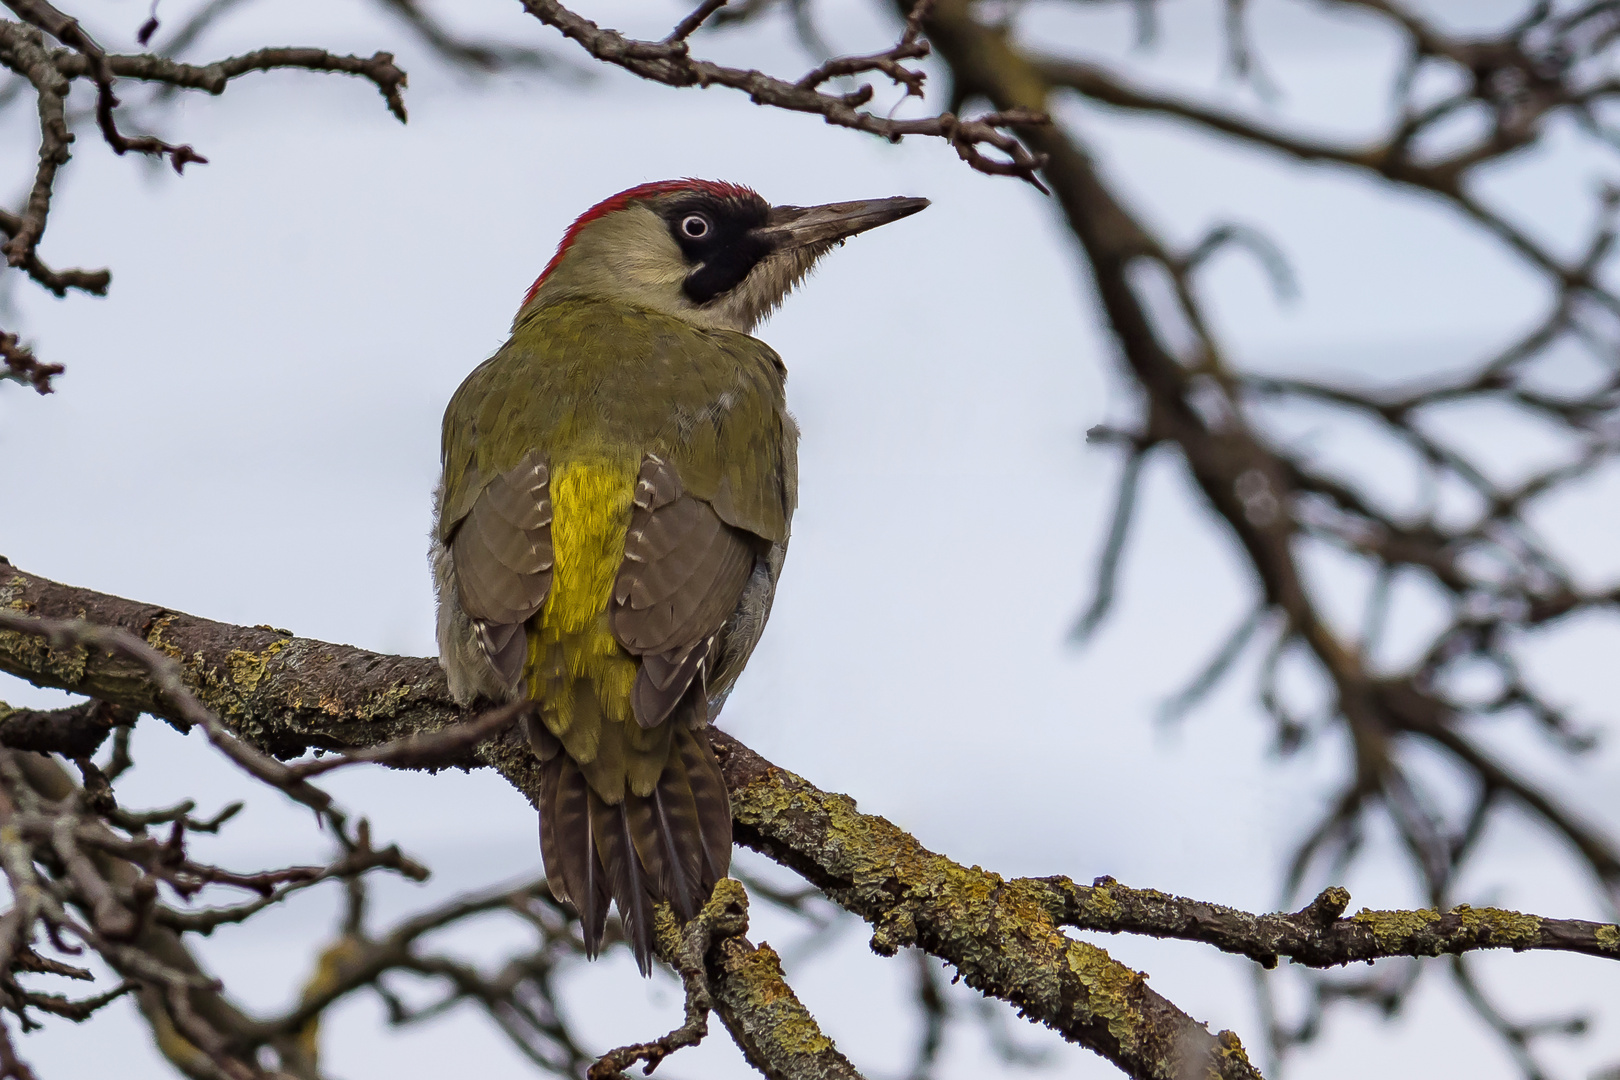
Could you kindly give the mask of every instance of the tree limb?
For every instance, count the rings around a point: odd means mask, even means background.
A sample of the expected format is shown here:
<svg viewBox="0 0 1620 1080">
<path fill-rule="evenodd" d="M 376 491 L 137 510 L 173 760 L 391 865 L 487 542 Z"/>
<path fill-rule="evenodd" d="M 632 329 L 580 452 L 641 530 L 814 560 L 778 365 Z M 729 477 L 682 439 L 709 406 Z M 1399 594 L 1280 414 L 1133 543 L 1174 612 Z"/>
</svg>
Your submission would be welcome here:
<svg viewBox="0 0 1620 1080">
<path fill-rule="evenodd" d="M 1001 111 L 966 120 L 950 112 L 916 120 L 882 116 L 863 108 L 874 96 L 870 84 L 848 94 L 826 94 L 816 87 L 832 77 L 880 72 L 905 88 L 906 96 L 921 96 L 922 73 L 904 67 L 899 61 L 927 55 L 929 49 L 912 27 L 894 48 L 871 56 L 833 60 L 794 83 L 755 70 L 734 68 L 692 58 L 680 24 L 667 40 L 638 41 L 585 19 L 556 0 L 523 0 L 524 10 L 582 46 L 595 59 L 624 68 L 642 78 L 674 87 L 724 86 L 746 92 L 756 104 L 822 116 L 827 123 L 879 135 L 896 142 L 908 135 L 943 137 L 972 168 L 989 174 L 1017 176 L 1041 188 L 1036 174 L 1041 162 L 1013 132 L 1049 123 L 1045 114 L 1024 110 Z M 1004 156 L 986 157 L 979 146 L 989 146 Z"/>
<path fill-rule="evenodd" d="M 1104 881 L 1086 888 L 1060 878 L 1011 880 L 937 856 L 885 819 L 859 814 L 847 797 L 826 793 L 764 760 L 727 735 L 713 733 L 732 793 L 739 840 L 803 874 L 840 904 L 874 924 L 874 949 L 888 953 L 913 943 L 950 962 L 970 985 L 1019 1005 L 1028 1015 L 1117 1062 L 1130 1076 L 1172 1078 L 1189 1062 L 1203 1062 L 1222 1076 L 1256 1076 L 1232 1035 L 1211 1036 L 1100 949 L 1063 937 L 1060 926 L 1186 938 L 1271 964 L 1282 955 L 1313 966 L 1491 948 L 1550 949 L 1620 957 L 1620 930 L 1599 924 L 1462 908 L 1446 912 L 1364 912 L 1345 920 L 1337 917 L 1349 896 L 1335 892 L 1295 915 L 1255 915 Z M 440 731 L 462 721 L 431 659 L 394 657 L 293 637 L 280 631 L 221 624 L 25 575 L 8 564 L 0 567 L 0 609 L 58 618 L 71 614 L 133 631 L 177 659 L 186 685 L 232 729 L 293 754 L 310 745 L 364 747 L 392 741 L 412 731 Z M 0 670 L 166 717 L 174 709 L 127 660 L 80 649 L 52 650 L 36 635 L 0 632 Z M 528 754 L 508 733 L 485 741 L 475 752 L 533 798 L 538 777 Z M 728 992 L 723 979 L 715 995 L 724 1017 Z M 727 1024 L 747 1024 L 746 1008 Z"/>
<path fill-rule="evenodd" d="M 857 814 L 848 798 L 823 793 L 716 732 L 740 840 L 805 874 L 841 904 L 875 924 L 874 947 L 889 953 L 914 942 L 955 965 L 969 985 L 1010 1001 L 1068 1038 L 1107 1056 L 1133 1077 L 1179 1080 L 1189 1067 L 1221 1077 L 1258 1077 L 1234 1035 L 1213 1036 L 1097 947 L 1068 939 L 1056 928 L 1036 890 L 934 855 L 884 819 Z M 189 689 L 232 730 L 292 754 L 313 743 L 360 748 L 420 730 L 439 731 L 461 719 L 433 660 L 385 656 L 290 636 L 275 630 L 231 626 L 27 576 L 7 564 L 0 567 L 0 612 L 26 612 L 38 619 L 84 618 L 134 634 L 174 659 Z M 0 630 L 0 668 L 40 685 L 56 686 L 178 720 L 173 696 L 155 691 L 145 667 L 80 647 L 57 652 L 35 634 Z M 509 733 L 482 743 L 475 752 L 534 801 L 540 772 L 531 753 Z M 728 998 L 723 984 L 715 993 L 734 1032 L 748 1023 L 748 994 Z"/>
</svg>

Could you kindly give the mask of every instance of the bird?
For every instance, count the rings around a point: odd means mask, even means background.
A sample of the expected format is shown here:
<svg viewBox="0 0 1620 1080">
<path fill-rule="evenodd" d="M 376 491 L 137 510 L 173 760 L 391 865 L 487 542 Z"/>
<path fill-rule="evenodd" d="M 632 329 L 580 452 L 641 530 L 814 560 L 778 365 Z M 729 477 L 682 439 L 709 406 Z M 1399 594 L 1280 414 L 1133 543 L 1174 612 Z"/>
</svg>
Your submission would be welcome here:
<svg viewBox="0 0 1620 1080">
<path fill-rule="evenodd" d="M 729 794 L 706 732 L 750 657 L 770 612 L 797 502 L 797 425 L 785 403 L 786 366 L 775 351 L 751 334 L 828 252 L 852 236 L 923 210 L 926 198 L 896 197 L 810 206 L 774 205 L 742 184 L 689 178 L 640 184 L 597 203 L 575 220 L 518 308 L 508 340 L 463 380 L 445 411 L 431 541 L 440 660 L 455 700 L 513 705 L 540 772 L 538 804 L 541 855 L 552 894 L 579 912 L 586 955 L 601 953 L 611 901 L 643 975 L 652 972 L 654 907 L 665 900 L 683 923 L 695 917 L 729 867 L 733 840 Z"/>
</svg>

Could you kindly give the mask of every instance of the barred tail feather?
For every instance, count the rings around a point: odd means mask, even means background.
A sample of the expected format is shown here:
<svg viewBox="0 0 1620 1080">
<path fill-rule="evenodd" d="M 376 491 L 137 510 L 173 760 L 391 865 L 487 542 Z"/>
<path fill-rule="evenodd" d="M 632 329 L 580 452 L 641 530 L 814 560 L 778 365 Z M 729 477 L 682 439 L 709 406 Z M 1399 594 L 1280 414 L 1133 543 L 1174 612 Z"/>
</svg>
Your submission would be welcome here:
<svg viewBox="0 0 1620 1080">
<path fill-rule="evenodd" d="M 705 882 L 700 903 L 707 901 L 715 882 L 728 875 L 733 843 L 731 811 L 725 780 L 708 739 L 702 730 L 679 732 L 672 748 L 672 767 L 678 762 L 693 795 L 701 838 L 696 847 L 702 862 L 701 880 Z"/>
<path fill-rule="evenodd" d="M 694 917 L 729 868 L 732 840 L 729 801 L 719 766 L 702 731 L 683 727 L 675 732 L 673 750 L 653 792 L 645 797 L 627 793 L 621 804 L 609 805 L 591 790 L 578 766 L 563 753 L 546 762 L 542 772 L 540 829 L 542 852 L 553 894 L 580 910 L 586 953 L 594 957 L 601 948 L 609 899 L 616 903 L 624 929 L 643 975 L 650 974 L 652 957 L 653 907 L 666 899 L 682 921 Z"/>
<path fill-rule="evenodd" d="M 542 773 L 540 826 L 542 854 L 550 889 L 559 901 L 573 905 L 580 914 L 586 953 L 593 959 L 600 951 L 611 897 L 607 877 L 597 853 L 591 811 L 593 797 L 577 764 L 561 753 L 546 763 Z"/>
<path fill-rule="evenodd" d="M 625 804 L 610 806 L 591 793 L 591 820 L 597 847 L 618 910 L 625 935 L 631 945 L 642 974 L 649 977 L 652 963 L 653 907 L 660 898 L 655 894 L 656 884 L 643 866 L 635 848 Z M 636 797 L 628 795 L 626 801 Z"/>
</svg>

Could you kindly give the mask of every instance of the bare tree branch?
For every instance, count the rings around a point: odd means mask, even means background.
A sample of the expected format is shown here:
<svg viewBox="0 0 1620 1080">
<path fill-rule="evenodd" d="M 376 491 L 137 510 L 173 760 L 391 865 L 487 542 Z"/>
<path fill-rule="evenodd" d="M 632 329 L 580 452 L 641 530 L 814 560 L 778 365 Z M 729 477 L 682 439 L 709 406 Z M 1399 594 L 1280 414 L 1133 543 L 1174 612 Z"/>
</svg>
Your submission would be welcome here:
<svg viewBox="0 0 1620 1080">
<path fill-rule="evenodd" d="M 117 126 L 115 80 L 126 79 L 178 89 L 199 89 L 218 96 L 231 80 L 252 72 L 293 69 L 350 74 L 372 82 L 401 123 L 407 118 L 401 94 L 407 78 L 385 51 L 368 58 L 342 56 L 312 48 L 269 48 L 198 67 L 152 54 L 108 55 L 75 20 L 44 0 L 6 0 L 6 4 L 22 21 L 0 20 L 0 66 L 18 76 L 35 95 L 40 127 L 38 163 L 24 207 L 18 214 L 0 209 L 0 230 L 8 238 L 0 247 L 8 266 L 22 270 L 35 282 L 60 297 L 71 289 L 103 296 L 110 284 L 109 271 L 52 270 L 36 254 L 47 226 L 59 172 L 69 160 L 73 138 L 65 106 L 73 82 L 86 79 L 96 87 L 96 121 L 104 141 L 119 155 L 131 152 L 166 158 L 179 173 L 186 164 L 207 161 L 188 145 L 172 144 L 150 135 L 128 136 Z M 52 378 L 63 371 L 62 365 L 41 363 L 13 334 L 0 331 L 0 356 L 5 362 L 3 377 L 30 383 L 41 393 L 50 392 Z M 68 48 L 49 48 L 43 35 L 47 33 Z"/>
<path fill-rule="evenodd" d="M 869 84 L 847 94 L 827 94 L 816 88 L 830 78 L 882 72 L 904 87 L 909 97 L 920 93 L 922 74 L 904 67 L 901 61 L 927 55 L 929 47 L 910 30 L 893 49 L 869 56 L 831 61 L 794 83 L 751 70 L 732 68 L 692 58 L 684 35 L 677 32 L 658 42 L 634 40 L 583 18 L 555 0 L 523 0 L 528 13 L 581 45 L 592 57 L 623 68 L 643 78 L 675 87 L 719 85 L 743 91 L 756 103 L 790 111 L 820 114 L 828 123 L 878 135 L 897 142 L 909 134 L 945 138 L 972 168 L 989 174 L 1019 176 L 1040 188 L 1036 173 L 1041 163 L 1012 132 L 1048 123 L 1045 114 L 1027 110 L 1001 111 L 965 121 L 949 111 L 927 119 L 895 119 L 863 110 L 875 93 Z M 1004 155 L 999 158 L 986 156 L 978 148 L 985 145 Z"/>
</svg>

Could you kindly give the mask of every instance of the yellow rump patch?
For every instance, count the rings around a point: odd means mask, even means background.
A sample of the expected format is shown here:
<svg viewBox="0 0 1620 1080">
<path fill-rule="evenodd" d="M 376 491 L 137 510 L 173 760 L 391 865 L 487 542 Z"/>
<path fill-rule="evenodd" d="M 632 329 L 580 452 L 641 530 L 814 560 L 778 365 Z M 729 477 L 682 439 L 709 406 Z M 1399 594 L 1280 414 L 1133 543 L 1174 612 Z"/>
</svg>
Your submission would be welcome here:
<svg viewBox="0 0 1620 1080">
<path fill-rule="evenodd" d="M 632 718 L 630 696 L 637 665 L 613 637 L 606 618 L 613 585 L 622 559 L 638 462 L 594 460 L 553 464 L 550 483 L 554 568 L 550 592 L 538 618 L 529 624 L 529 696 L 542 702 L 542 719 L 582 764 L 595 758 L 600 720 L 626 722 Z M 580 716 L 574 683 L 580 679 L 592 684 L 601 716 Z M 576 719 L 598 723 L 585 723 L 576 731 Z"/>
</svg>

